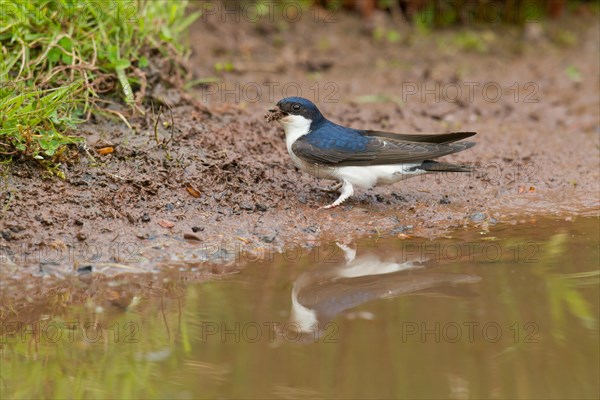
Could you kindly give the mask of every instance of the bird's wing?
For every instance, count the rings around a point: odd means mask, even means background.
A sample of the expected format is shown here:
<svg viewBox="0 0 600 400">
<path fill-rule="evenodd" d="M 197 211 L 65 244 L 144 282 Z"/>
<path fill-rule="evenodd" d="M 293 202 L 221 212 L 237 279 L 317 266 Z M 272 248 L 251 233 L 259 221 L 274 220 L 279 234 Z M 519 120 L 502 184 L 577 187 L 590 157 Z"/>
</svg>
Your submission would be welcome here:
<svg viewBox="0 0 600 400">
<path fill-rule="evenodd" d="M 351 136 L 333 139 L 322 136 L 313 136 L 309 134 L 298 139 L 292 146 L 292 150 L 296 156 L 307 162 L 330 166 L 360 166 L 394 164 L 418 162 L 457 152 L 472 147 L 475 143 L 471 142 L 451 143 L 440 143 L 418 142 L 394 139 L 387 137 L 363 136 Z"/>
<path fill-rule="evenodd" d="M 386 138 L 394 140 L 398 140 L 412 142 L 416 142 L 437 143 L 444 144 L 458 141 L 475 135 L 477 132 L 457 132 L 438 134 L 402 134 L 390 132 L 367 130 L 361 131 L 365 136 L 385 139 Z"/>
</svg>

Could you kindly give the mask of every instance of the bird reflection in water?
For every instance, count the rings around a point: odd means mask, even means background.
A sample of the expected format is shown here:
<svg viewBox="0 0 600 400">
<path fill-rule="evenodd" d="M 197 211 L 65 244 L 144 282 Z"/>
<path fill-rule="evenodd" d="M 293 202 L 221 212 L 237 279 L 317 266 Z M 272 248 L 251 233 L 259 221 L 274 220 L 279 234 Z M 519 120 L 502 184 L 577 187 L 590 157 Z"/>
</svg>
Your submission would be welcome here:
<svg viewBox="0 0 600 400">
<path fill-rule="evenodd" d="M 344 254 L 344 263 L 332 267 L 326 266 L 303 272 L 294 283 L 292 291 L 292 304 L 290 320 L 285 329 L 300 337 L 299 342 L 315 341 L 326 332 L 328 324 L 339 314 L 373 300 L 408 295 L 422 295 L 456 297 L 471 297 L 477 295 L 462 285 L 481 281 L 480 276 L 440 272 L 425 266 L 423 261 L 414 259 L 401 262 L 390 260 L 383 260 L 375 252 L 357 256 L 356 250 L 342 244 L 336 243 Z"/>
</svg>

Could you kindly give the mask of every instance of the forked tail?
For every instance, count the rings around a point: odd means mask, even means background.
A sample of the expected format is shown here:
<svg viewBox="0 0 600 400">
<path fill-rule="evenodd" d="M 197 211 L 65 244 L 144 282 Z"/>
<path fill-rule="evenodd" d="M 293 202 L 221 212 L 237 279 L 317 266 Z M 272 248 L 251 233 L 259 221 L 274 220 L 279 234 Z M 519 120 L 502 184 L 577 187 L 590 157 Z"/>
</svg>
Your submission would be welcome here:
<svg viewBox="0 0 600 400">
<path fill-rule="evenodd" d="M 418 168 L 430 172 L 470 172 L 474 171 L 474 167 L 469 165 L 460 165 L 434 161 L 432 160 L 424 160 Z"/>
</svg>

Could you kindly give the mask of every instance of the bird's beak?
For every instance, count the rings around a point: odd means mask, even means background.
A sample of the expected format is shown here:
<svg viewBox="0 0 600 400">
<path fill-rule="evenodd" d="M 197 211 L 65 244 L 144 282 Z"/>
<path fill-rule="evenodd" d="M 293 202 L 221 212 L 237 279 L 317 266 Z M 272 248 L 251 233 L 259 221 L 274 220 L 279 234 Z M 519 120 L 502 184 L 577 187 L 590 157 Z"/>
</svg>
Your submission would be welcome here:
<svg viewBox="0 0 600 400">
<path fill-rule="evenodd" d="M 289 114 L 283 111 L 278 108 L 275 109 L 271 109 L 265 114 L 265 118 L 267 123 L 274 121 L 280 120 L 282 118 L 288 115 Z"/>
</svg>

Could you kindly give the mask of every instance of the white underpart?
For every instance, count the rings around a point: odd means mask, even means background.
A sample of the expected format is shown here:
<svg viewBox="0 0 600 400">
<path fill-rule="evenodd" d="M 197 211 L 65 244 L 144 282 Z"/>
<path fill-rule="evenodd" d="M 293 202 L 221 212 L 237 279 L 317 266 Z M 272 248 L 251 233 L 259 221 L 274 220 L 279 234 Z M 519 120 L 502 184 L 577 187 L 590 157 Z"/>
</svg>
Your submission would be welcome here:
<svg viewBox="0 0 600 400">
<path fill-rule="evenodd" d="M 362 256 L 355 260 L 356 250 L 340 243 L 336 243 L 339 248 L 344 252 L 346 263 L 344 266 L 337 268 L 337 276 L 339 277 L 348 278 L 385 274 L 422 267 L 410 261 L 399 263 L 387 261 L 383 261 L 374 255 Z"/>
<path fill-rule="evenodd" d="M 309 133 L 312 120 L 306 118 L 302 116 L 296 115 L 288 115 L 278 120 L 283 126 L 286 136 L 286 144 L 288 152 L 296 164 L 298 164 L 297 159 L 292 151 L 292 145 L 301 137 Z"/>
<path fill-rule="evenodd" d="M 324 167 L 322 166 L 316 166 L 305 162 L 295 155 L 292 150 L 292 145 L 301 137 L 309 133 L 312 120 L 303 117 L 298 115 L 288 115 L 278 121 L 283 125 L 286 136 L 286 144 L 288 152 L 293 161 L 300 169 L 317 177 L 325 179 L 336 180 L 342 183 L 341 194 L 339 198 L 333 203 L 323 208 L 330 208 L 338 206 L 354 194 L 354 185 L 364 189 L 369 189 L 378 185 L 387 185 L 425 173 L 426 171 L 414 168 L 421 163 L 363 166 Z"/>
<path fill-rule="evenodd" d="M 291 320 L 300 328 L 300 332 L 308 333 L 309 332 L 313 332 L 317 329 L 318 325 L 318 320 L 316 311 L 308 308 L 301 304 L 298 299 L 298 291 L 299 293 L 298 283 L 296 282 L 293 287 L 292 292 L 292 297 Z"/>
<path fill-rule="evenodd" d="M 408 260 L 402 263 L 381 260 L 376 254 L 370 254 L 356 257 L 357 250 L 336 242 L 337 246 L 342 250 L 344 254 L 345 262 L 341 265 L 319 271 L 305 272 L 298 277 L 293 285 L 292 294 L 291 321 L 294 322 L 301 332 L 305 333 L 314 332 L 319 326 L 317 311 L 306 306 L 301 303 L 298 298 L 299 293 L 305 288 L 313 286 L 318 283 L 320 285 L 326 282 L 331 282 L 343 278 L 355 278 L 359 277 L 386 274 L 424 267 L 415 260 Z M 324 295 L 325 300 L 328 297 Z"/>
</svg>

